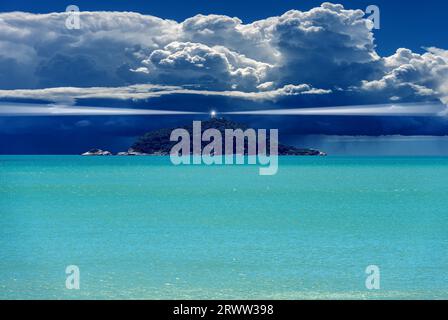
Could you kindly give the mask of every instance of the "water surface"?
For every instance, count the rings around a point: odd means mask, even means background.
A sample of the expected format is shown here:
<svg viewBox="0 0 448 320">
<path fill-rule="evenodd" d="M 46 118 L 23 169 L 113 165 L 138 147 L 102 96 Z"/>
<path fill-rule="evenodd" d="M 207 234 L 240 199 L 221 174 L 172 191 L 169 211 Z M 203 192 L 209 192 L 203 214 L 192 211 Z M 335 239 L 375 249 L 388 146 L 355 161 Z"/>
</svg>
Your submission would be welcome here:
<svg viewBox="0 0 448 320">
<path fill-rule="evenodd" d="M 277 176 L 259 176 L 257 166 L 173 166 L 166 157 L 0 156 L 0 298 L 135 299 L 384 299 L 448 298 L 448 198 L 446 194 L 448 182 L 448 158 L 411 158 L 281 157 Z M 381 270 L 381 290 L 370 291 L 365 288 L 365 267 L 376 264 Z M 74 264 L 81 269 L 81 290 L 65 289 L 65 267 Z"/>
</svg>

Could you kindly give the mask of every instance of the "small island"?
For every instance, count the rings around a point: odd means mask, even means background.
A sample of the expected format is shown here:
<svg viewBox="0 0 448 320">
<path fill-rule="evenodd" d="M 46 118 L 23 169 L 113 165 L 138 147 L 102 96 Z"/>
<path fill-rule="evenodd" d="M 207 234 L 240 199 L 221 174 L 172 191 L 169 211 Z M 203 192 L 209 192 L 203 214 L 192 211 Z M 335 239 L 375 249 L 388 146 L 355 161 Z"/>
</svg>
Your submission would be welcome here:
<svg viewBox="0 0 448 320">
<path fill-rule="evenodd" d="M 82 156 L 111 156 L 113 155 L 110 151 L 100 150 L 102 149 L 98 149 L 94 148 L 96 149 L 91 149 L 88 151 L 82 154 Z"/>
<path fill-rule="evenodd" d="M 169 140 L 171 133 L 175 128 L 169 128 L 151 131 L 138 138 L 136 142 L 126 151 L 117 153 L 118 156 L 146 156 L 150 155 L 157 156 L 169 156 L 171 148 L 177 143 Z M 212 128 L 219 130 L 223 135 L 225 130 L 226 129 L 240 129 L 245 130 L 248 128 L 245 124 L 238 123 L 222 118 L 211 118 L 210 120 L 202 122 L 202 129 L 205 130 Z M 278 144 L 278 156 L 326 156 L 326 153 L 318 150 L 306 148 L 299 148 L 282 144 Z M 88 156 L 108 156 L 113 154 L 108 151 L 104 151 L 100 149 L 93 149 L 81 155 Z M 192 125 L 183 126 L 182 128 L 187 130 L 192 135 L 193 129 Z M 266 144 L 270 144 L 268 140 Z"/>
</svg>

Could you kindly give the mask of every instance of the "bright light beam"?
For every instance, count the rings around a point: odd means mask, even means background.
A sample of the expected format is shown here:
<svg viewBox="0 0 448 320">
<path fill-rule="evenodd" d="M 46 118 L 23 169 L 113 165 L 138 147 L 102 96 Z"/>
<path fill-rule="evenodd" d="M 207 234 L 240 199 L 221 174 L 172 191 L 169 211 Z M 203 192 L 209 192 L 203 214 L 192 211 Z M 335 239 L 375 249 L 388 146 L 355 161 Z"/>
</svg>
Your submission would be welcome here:
<svg viewBox="0 0 448 320">
<path fill-rule="evenodd" d="M 260 110 L 245 111 L 225 112 L 225 114 L 242 115 L 287 115 L 320 116 L 442 116 L 446 114 L 447 107 L 440 103 L 403 103 L 401 104 L 393 103 L 391 104 L 365 105 L 339 106 L 332 107 L 306 108 L 282 109 Z"/>
<path fill-rule="evenodd" d="M 338 106 L 331 107 L 305 108 L 277 109 L 222 112 L 222 114 L 235 115 L 268 115 L 315 116 L 447 116 L 447 107 L 442 103 L 414 103 L 366 105 Z M 101 107 L 85 106 L 58 105 L 54 104 L 49 105 L 35 104 L 9 103 L 0 103 L 0 116 L 108 116 L 119 115 L 123 116 L 140 115 L 181 115 L 208 114 L 204 112 L 178 111 L 172 110 L 163 110 Z M 216 116 L 216 112 L 212 110 L 211 117 Z"/>
<path fill-rule="evenodd" d="M 0 103 L 0 116 L 97 116 L 120 115 L 124 116 L 129 115 L 177 115 L 200 114 L 205 114 L 202 112 L 177 111 L 165 110 L 137 109 L 125 108 L 106 108 L 100 107 L 78 106 L 56 105 L 23 104 L 17 103 Z"/>
</svg>

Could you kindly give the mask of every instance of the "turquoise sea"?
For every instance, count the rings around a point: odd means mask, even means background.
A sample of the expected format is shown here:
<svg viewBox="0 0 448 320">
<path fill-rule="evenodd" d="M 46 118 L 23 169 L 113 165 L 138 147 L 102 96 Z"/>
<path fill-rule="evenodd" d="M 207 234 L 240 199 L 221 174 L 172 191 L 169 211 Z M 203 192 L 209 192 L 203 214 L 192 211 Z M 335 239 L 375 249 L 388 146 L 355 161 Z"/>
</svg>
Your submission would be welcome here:
<svg viewBox="0 0 448 320">
<path fill-rule="evenodd" d="M 448 158 L 419 158 L 281 157 L 278 175 L 260 177 L 257 166 L 174 166 L 167 157 L 0 156 L 0 299 L 11 299 L 300 299 L 448 299 Z M 80 290 L 65 289 L 65 267 L 76 264 L 80 270 Z M 365 268 L 376 264 L 380 269 L 380 290 L 367 290 Z"/>
</svg>

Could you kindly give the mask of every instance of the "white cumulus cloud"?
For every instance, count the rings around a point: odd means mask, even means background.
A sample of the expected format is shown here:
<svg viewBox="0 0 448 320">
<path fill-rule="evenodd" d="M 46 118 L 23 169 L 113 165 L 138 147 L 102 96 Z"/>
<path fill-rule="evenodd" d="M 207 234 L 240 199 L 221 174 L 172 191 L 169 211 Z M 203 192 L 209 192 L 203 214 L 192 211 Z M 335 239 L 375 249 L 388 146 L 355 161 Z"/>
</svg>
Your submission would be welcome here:
<svg viewBox="0 0 448 320">
<path fill-rule="evenodd" d="M 12 98 L 25 95 L 68 100 L 91 95 L 138 99 L 182 92 L 201 95 L 218 95 L 256 100 L 288 98 L 302 99 L 306 96 L 314 96 L 326 99 L 333 94 L 344 104 L 358 104 L 363 99 L 375 104 L 389 101 L 423 101 L 439 99 L 448 104 L 448 50 L 430 47 L 422 55 L 407 49 L 398 49 L 393 56 L 381 57 L 376 51 L 373 33 L 363 11 L 346 9 L 340 4 L 325 3 L 307 11 L 292 10 L 280 15 L 245 24 L 240 18 L 221 15 L 197 15 L 180 22 L 132 12 L 80 12 L 81 30 L 69 30 L 64 26 L 68 13 L 37 14 L 18 12 L 0 13 L 0 90 L 0 98 Z M 52 88 L 61 87 L 59 96 Z"/>
</svg>

